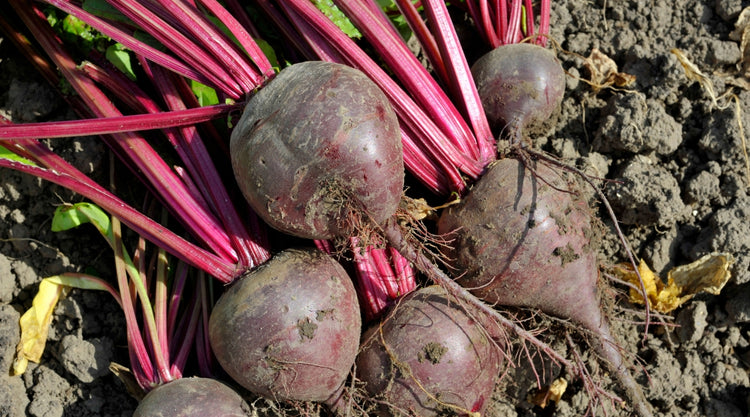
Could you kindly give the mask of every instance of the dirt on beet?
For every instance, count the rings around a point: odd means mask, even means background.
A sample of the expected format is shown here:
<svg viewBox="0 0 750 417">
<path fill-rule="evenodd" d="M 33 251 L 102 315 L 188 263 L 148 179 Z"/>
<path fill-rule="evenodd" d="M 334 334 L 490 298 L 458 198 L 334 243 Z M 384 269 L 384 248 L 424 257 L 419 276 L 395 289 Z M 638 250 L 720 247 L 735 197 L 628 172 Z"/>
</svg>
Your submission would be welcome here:
<svg viewBox="0 0 750 417">
<path fill-rule="evenodd" d="M 559 45 L 558 56 L 567 72 L 565 97 L 555 127 L 545 136 L 534 136 L 536 146 L 578 166 L 594 177 L 607 179 L 602 185 L 636 254 L 663 278 L 672 267 L 686 264 L 714 251 L 733 254 L 732 278 L 720 295 L 699 294 L 673 312 L 654 319 L 648 339 L 643 340 L 644 327 L 633 323 L 642 307 L 628 304 L 626 297 L 611 290 L 609 297 L 618 297 L 612 326 L 625 347 L 640 358 L 641 369 L 635 371 L 657 416 L 691 417 L 706 416 L 743 417 L 750 412 L 750 230 L 750 201 L 742 127 L 750 127 L 750 95 L 747 77 L 738 71 L 743 55 L 739 41 L 730 37 L 740 12 L 750 5 L 748 0 L 621 0 L 561 0 L 552 2 L 551 38 Z M 124 319 L 118 306 L 107 294 L 75 290 L 56 308 L 47 346 L 40 364 L 31 364 L 23 377 L 8 376 L 19 335 L 18 318 L 30 305 L 41 278 L 67 271 L 85 271 L 105 277 L 113 276 L 111 251 L 95 230 L 82 229 L 61 233 L 49 232 L 50 222 L 55 206 L 82 200 L 64 189 L 12 171 L 0 170 L 0 363 L 6 371 L 0 375 L 0 415 L 12 417 L 130 416 L 138 403 L 108 368 L 111 361 L 128 366 Z M 579 381 L 555 365 L 535 359 L 535 369 L 544 385 L 562 376 L 569 383 L 559 402 L 550 401 L 544 409 L 530 401 L 538 393 L 537 376 L 525 359 L 517 359 L 518 366 L 509 368 L 490 405 L 486 416 L 582 416 L 589 410 L 589 396 Z M 16 122 L 71 119 L 75 115 L 47 84 L 31 70 L 9 41 L 0 42 L 0 114 Z M 94 137 L 51 141 L 49 145 L 83 171 L 101 180 L 108 169 L 106 148 Z M 600 258 L 605 268 L 625 261 L 625 255 L 603 211 L 604 225 L 610 229 L 603 241 Z M 552 346 L 572 358 L 576 354 L 607 383 L 607 377 L 587 350 L 570 350 L 560 332 L 546 334 Z M 714 102 L 703 85 L 689 79 L 673 48 L 679 50 L 708 77 L 719 99 Z M 601 68 L 603 55 L 617 66 L 615 75 L 594 79 L 591 68 Z M 628 416 L 626 408 L 605 404 L 596 415 Z M 299 411 L 308 415 L 318 413 L 317 407 Z M 632 80 L 630 85 L 616 86 L 616 80 Z"/>
</svg>

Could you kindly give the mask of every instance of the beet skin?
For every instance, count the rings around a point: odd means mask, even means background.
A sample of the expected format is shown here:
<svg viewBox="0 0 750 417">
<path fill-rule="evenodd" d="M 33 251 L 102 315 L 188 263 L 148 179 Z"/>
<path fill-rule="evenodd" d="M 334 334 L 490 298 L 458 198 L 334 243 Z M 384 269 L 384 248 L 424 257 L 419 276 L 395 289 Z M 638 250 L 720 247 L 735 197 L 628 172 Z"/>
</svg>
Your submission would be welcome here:
<svg viewBox="0 0 750 417">
<path fill-rule="evenodd" d="M 520 140 L 521 129 L 543 129 L 544 124 L 558 109 L 562 101 L 565 89 L 565 74 L 553 52 L 536 45 L 523 43 L 521 44 L 509 44 L 498 47 L 483 56 L 473 65 L 471 70 L 488 120 L 496 131 L 504 131 Z"/>
<path fill-rule="evenodd" d="M 239 394 L 226 385 L 216 380 L 208 378 L 181 378 L 157 387 L 146 395 L 134 412 L 133 417 L 182 417 L 205 416 L 238 417 L 246 417 L 251 415 L 251 409 Z"/>
<path fill-rule="evenodd" d="M 587 204 L 576 193 L 576 186 L 566 181 L 564 172 L 529 160 L 530 167 L 515 159 L 503 159 L 493 164 L 459 205 L 448 208 L 442 214 L 438 224 L 439 233 L 450 233 L 455 239 L 445 254 L 455 268 L 459 283 L 489 304 L 536 308 L 549 314 L 573 321 L 589 332 L 591 346 L 604 360 L 626 393 L 628 401 L 639 416 L 651 416 L 650 408 L 639 386 L 633 377 L 616 341 L 611 332 L 607 318 L 602 310 L 598 288 L 599 269 L 594 245 L 593 216 Z"/>
<path fill-rule="evenodd" d="M 358 349 L 361 330 L 360 310 L 353 283 L 341 265 L 328 255 L 316 250 L 298 250 L 290 249 L 275 255 L 271 260 L 232 284 L 216 303 L 209 322 L 209 335 L 212 348 L 223 369 L 238 383 L 253 392 L 275 400 L 334 401 L 351 369 Z"/>
<path fill-rule="evenodd" d="M 455 240 L 446 255 L 461 276 L 459 283 L 490 304 L 539 308 L 550 314 L 572 319 L 591 328 L 592 308 L 599 312 L 597 292 L 598 268 L 597 255 L 592 244 L 592 215 L 587 203 L 572 193 L 560 173 L 542 164 L 535 164 L 533 172 L 516 159 L 503 159 L 493 164 L 459 205 L 448 208 L 442 214 L 438 224 L 439 234 L 451 233 Z"/>
<path fill-rule="evenodd" d="M 351 236 L 360 222 L 352 215 L 369 217 L 376 223 L 381 223 L 396 211 L 403 190 L 404 168 L 398 120 L 387 98 L 377 85 L 362 72 L 341 64 L 311 61 L 295 64 L 284 69 L 251 99 L 231 137 L 230 145 L 233 169 L 240 188 L 251 206 L 269 225 L 288 234 L 311 239 L 323 239 Z"/>
<path fill-rule="evenodd" d="M 441 415 L 463 415 L 473 412 L 481 413 L 489 403 L 502 362 L 498 346 L 487 337 L 481 326 L 466 314 L 462 307 L 453 302 L 441 287 L 433 286 L 414 291 L 401 299 L 382 323 L 368 330 L 363 337 L 363 347 L 357 358 L 357 377 L 364 382 L 366 391 L 381 403 L 379 414 L 384 416 L 405 414 L 426 417 Z"/>
</svg>

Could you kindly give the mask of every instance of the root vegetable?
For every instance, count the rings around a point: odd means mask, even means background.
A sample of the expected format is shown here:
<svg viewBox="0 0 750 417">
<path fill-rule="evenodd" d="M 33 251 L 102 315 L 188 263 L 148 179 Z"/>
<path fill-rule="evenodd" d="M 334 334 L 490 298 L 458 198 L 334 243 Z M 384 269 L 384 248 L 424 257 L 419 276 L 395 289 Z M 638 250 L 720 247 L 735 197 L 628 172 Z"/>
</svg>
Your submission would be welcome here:
<svg viewBox="0 0 750 417">
<path fill-rule="evenodd" d="M 453 233 L 455 240 L 445 255 L 461 277 L 459 283 L 490 304 L 537 308 L 552 315 L 572 320 L 593 335 L 592 346 L 608 364 L 626 392 L 634 408 L 643 416 L 651 414 L 640 388 L 632 377 L 601 309 L 597 283 L 599 274 L 596 253 L 592 244 L 592 215 L 586 202 L 578 198 L 574 190 L 557 171 L 542 164 L 534 164 L 531 169 L 518 160 L 505 159 L 494 163 L 461 203 L 445 210 L 438 223 L 439 233 Z"/>
<path fill-rule="evenodd" d="M 483 177 L 460 204 L 444 210 L 438 223 L 438 233 L 452 233 L 455 240 L 446 254 L 461 276 L 459 283 L 487 302 L 508 306 L 524 306 L 539 307 L 549 313 L 563 317 L 570 317 L 590 327 L 596 325 L 590 321 L 592 304 L 598 309 L 596 284 L 598 275 L 597 255 L 592 243 L 592 215 L 586 202 L 565 191 L 570 188 L 557 172 L 541 164 L 534 166 L 535 174 L 516 159 L 503 159 L 491 165 Z"/>
<path fill-rule="evenodd" d="M 234 283 L 219 299 L 212 313 L 209 324 L 210 341 L 219 362 L 224 370 L 238 383 L 253 392 L 272 399 L 310 401 L 336 401 L 356 356 L 361 330 L 360 312 L 354 286 L 342 266 L 329 256 L 320 251 L 290 249 L 275 255 L 271 260 Z"/>
<path fill-rule="evenodd" d="M 240 395 L 228 386 L 216 380 L 208 378 L 181 378 L 155 388 L 146 395 L 134 412 L 133 417 L 183 417 L 202 416 L 243 417 L 250 415 L 250 408 Z"/>
<path fill-rule="evenodd" d="M 537 45 L 522 43 L 503 45 L 489 52 L 474 63 L 471 70 L 487 117 L 492 127 L 498 131 L 505 130 L 511 138 L 520 141 L 523 129 L 528 129 L 542 124 L 550 118 L 561 104 L 565 88 L 565 74 L 554 53 Z"/>
<path fill-rule="evenodd" d="M 237 181 L 246 199 L 257 213 L 272 227 L 296 236 L 314 239 L 324 239 L 355 235 L 358 215 L 368 216 L 376 223 L 381 223 L 395 212 L 402 194 L 404 171 L 400 132 L 397 119 L 385 95 L 366 75 L 348 66 L 326 62 L 304 62 L 285 68 L 250 100 L 231 138 L 232 163 Z"/>
<path fill-rule="evenodd" d="M 480 325 L 476 322 L 437 285 L 415 291 L 401 299 L 383 323 L 368 330 L 363 338 L 362 350 L 357 358 L 357 375 L 365 384 L 367 392 L 389 406 L 382 406 L 380 410 L 381 415 L 406 414 L 426 417 L 435 416 L 447 412 L 451 415 L 463 415 L 471 413 L 481 413 L 489 402 L 502 364 L 501 356 L 497 345 L 489 339 Z"/>
</svg>

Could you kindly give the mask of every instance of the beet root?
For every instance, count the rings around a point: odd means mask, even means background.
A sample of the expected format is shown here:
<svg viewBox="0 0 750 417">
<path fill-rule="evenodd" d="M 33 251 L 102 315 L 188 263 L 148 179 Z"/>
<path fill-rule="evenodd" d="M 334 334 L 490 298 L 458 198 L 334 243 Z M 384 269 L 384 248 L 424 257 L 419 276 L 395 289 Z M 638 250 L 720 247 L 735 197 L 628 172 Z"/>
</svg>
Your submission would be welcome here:
<svg viewBox="0 0 750 417">
<path fill-rule="evenodd" d="M 438 233 L 449 234 L 455 239 L 446 255 L 461 276 L 459 283 L 490 304 L 535 307 L 553 315 L 570 318 L 589 327 L 594 324 L 589 322 L 591 304 L 596 307 L 598 270 L 597 255 L 591 242 L 592 235 L 591 214 L 587 203 L 564 191 L 570 188 L 555 171 L 541 164 L 535 165 L 536 176 L 519 161 L 512 159 L 503 159 L 492 165 L 461 203 L 444 210 L 438 223 Z"/>
<path fill-rule="evenodd" d="M 498 131 L 506 129 L 510 136 L 519 140 L 523 129 L 543 129 L 547 120 L 555 113 L 561 104 L 565 88 L 565 74 L 554 54 L 548 50 L 533 44 L 522 43 L 503 45 L 487 53 L 474 63 L 471 70 L 488 120 L 493 128 Z"/>
<path fill-rule="evenodd" d="M 246 417 L 251 415 L 251 409 L 239 394 L 226 385 L 216 380 L 208 378 L 181 378 L 155 388 L 146 395 L 134 412 L 133 417 L 184 417 L 203 416 Z"/>
<path fill-rule="evenodd" d="M 251 206 L 269 225 L 288 234 L 311 239 L 326 239 L 354 235 L 357 225 L 356 216 L 366 216 L 379 224 L 396 212 L 403 190 L 404 168 L 400 132 L 396 115 L 384 93 L 364 73 L 345 65 L 314 61 L 295 64 L 284 69 L 251 99 L 231 137 L 230 147 L 234 172 L 240 188 Z"/>
<path fill-rule="evenodd" d="M 238 383 L 252 392 L 277 400 L 323 401 L 336 401 L 357 354 L 361 330 L 360 311 L 353 283 L 341 265 L 324 253 L 316 250 L 298 250 L 290 249 L 280 253 L 236 282 L 220 297 L 211 315 L 209 326 L 210 342 L 217 358 L 223 369 Z"/>
<path fill-rule="evenodd" d="M 592 214 L 587 204 L 575 194 L 575 186 L 568 183 L 561 173 L 538 162 L 530 168 L 518 160 L 504 159 L 493 164 L 459 205 L 445 209 L 438 223 L 438 232 L 456 238 L 444 254 L 459 277 L 458 282 L 487 303 L 508 306 L 537 308 L 549 314 L 571 320 L 593 335 L 591 345 L 607 363 L 619 381 L 633 407 L 642 416 L 651 415 L 646 401 L 638 385 L 631 375 L 601 307 L 598 286 L 599 270 L 593 240 Z"/>
<path fill-rule="evenodd" d="M 502 363 L 498 346 L 488 338 L 480 325 L 467 315 L 463 309 L 453 302 L 441 287 L 433 286 L 414 291 L 401 299 L 383 323 L 368 330 L 363 337 L 363 346 L 357 358 L 357 377 L 364 382 L 366 391 L 387 406 L 381 406 L 380 415 L 394 415 L 407 414 L 428 417 L 447 412 L 451 415 L 463 415 L 482 412 L 490 400 Z"/>
</svg>

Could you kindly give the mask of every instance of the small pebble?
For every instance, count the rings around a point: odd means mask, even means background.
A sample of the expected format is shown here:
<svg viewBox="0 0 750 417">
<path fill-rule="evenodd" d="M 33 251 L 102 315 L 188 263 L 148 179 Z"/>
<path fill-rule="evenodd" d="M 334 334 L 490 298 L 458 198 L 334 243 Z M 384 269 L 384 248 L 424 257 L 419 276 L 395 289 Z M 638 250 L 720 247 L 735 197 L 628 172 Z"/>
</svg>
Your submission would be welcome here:
<svg viewBox="0 0 750 417">
<path fill-rule="evenodd" d="M 676 323 L 680 326 L 677 331 L 677 335 L 683 343 L 696 342 L 700 340 L 708 323 L 706 319 L 708 314 L 705 302 L 701 301 L 695 301 L 679 312 L 676 319 Z"/>
</svg>

